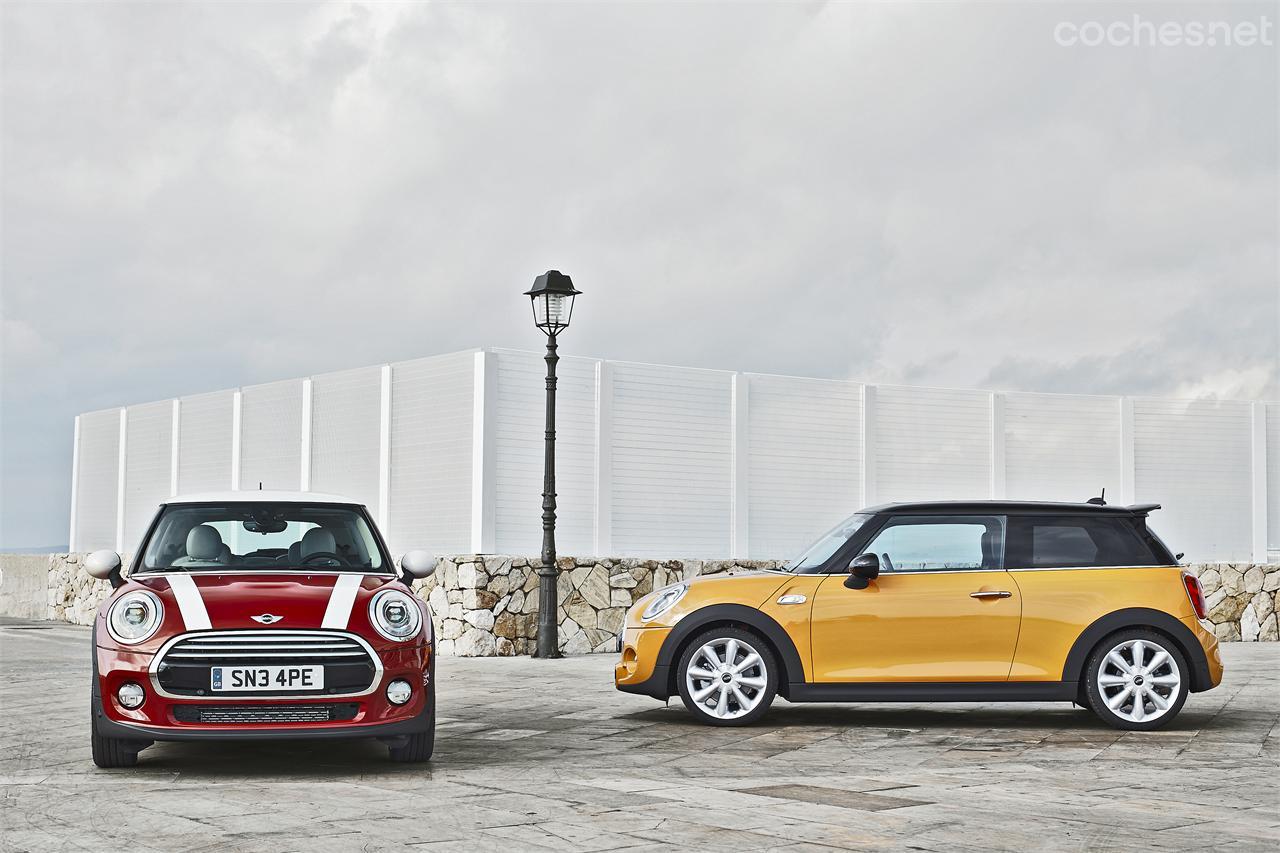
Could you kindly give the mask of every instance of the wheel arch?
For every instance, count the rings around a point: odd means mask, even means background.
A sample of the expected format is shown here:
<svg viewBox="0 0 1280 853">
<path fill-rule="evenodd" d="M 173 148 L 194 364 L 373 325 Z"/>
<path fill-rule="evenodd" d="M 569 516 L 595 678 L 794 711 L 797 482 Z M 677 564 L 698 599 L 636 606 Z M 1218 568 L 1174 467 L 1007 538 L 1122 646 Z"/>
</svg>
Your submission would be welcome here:
<svg viewBox="0 0 1280 853">
<path fill-rule="evenodd" d="M 680 657 L 696 635 L 709 628 L 719 626 L 733 626 L 743 628 L 760 636 L 774 654 L 782 670 L 778 678 L 778 693 L 785 697 L 789 696 L 789 683 L 805 681 L 803 664 L 793 642 L 781 625 L 768 615 L 754 608 L 735 604 L 718 604 L 702 608 L 683 617 L 671 631 L 659 652 L 657 666 L 664 667 L 667 674 L 666 688 L 669 696 L 677 695 L 677 669 Z"/>
<path fill-rule="evenodd" d="M 1062 681 L 1083 683 L 1085 679 L 1084 667 L 1091 653 L 1103 639 L 1117 631 L 1129 628 L 1147 628 L 1162 634 L 1174 643 L 1187 661 L 1190 669 L 1190 692 L 1198 692 L 1210 689 L 1212 685 L 1205 651 L 1190 629 L 1179 620 L 1162 611 L 1146 608 L 1127 608 L 1104 615 L 1096 620 L 1081 633 L 1069 651 L 1062 671 Z"/>
</svg>

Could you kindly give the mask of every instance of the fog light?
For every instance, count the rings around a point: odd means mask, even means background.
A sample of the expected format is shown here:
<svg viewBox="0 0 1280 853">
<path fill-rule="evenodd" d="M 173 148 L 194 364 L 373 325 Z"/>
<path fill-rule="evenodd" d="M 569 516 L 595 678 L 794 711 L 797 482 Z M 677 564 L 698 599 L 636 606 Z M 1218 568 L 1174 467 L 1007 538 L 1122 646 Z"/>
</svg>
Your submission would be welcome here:
<svg viewBox="0 0 1280 853">
<path fill-rule="evenodd" d="M 138 684 L 134 682 L 126 682 L 118 688 L 116 696 L 120 705 L 127 709 L 135 709 L 143 704 L 145 697 L 145 693 L 142 687 Z"/>
<path fill-rule="evenodd" d="M 412 687 L 408 681 L 397 679 L 389 684 L 386 691 L 387 698 L 393 704 L 398 705 L 402 705 L 408 702 L 412 694 Z"/>
</svg>

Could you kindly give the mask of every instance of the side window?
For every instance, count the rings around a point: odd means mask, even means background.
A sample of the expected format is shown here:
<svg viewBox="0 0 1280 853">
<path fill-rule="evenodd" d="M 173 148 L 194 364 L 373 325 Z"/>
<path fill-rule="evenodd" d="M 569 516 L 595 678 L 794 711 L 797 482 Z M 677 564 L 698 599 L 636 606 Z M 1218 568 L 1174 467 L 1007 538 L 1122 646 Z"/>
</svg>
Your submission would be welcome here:
<svg viewBox="0 0 1280 853">
<path fill-rule="evenodd" d="M 1163 564 L 1136 527 L 1133 519 L 1124 517 L 1080 516 L 1047 517 L 1030 516 L 1009 519 L 1010 567 L 1023 568 L 1066 568 L 1120 566 L 1146 566 Z"/>
<path fill-rule="evenodd" d="M 934 571 L 973 569 L 1000 569 L 1003 551 L 1003 527 L 1001 518 L 994 516 L 915 516 L 892 518 L 864 549 L 864 553 L 875 553 L 880 559 L 882 572 Z"/>
</svg>

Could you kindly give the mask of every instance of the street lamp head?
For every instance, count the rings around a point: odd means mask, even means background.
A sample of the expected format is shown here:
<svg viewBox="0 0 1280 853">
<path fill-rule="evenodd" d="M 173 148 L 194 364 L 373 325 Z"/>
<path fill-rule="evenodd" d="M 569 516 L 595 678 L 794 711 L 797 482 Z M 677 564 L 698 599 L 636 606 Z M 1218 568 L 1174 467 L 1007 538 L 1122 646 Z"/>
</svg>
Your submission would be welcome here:
<svg viewBox="0 0 1280 853">
<path fill-rule="evenodd" d="M 548 335 L 554 335 L 569 326 L 575 296 L 581 292 L 574 287 L 570 277 L 558 271 L 552 270 L 536 278 L 533 288 L 525 293 L 531 298 L 535 325 Z"/>
</svg>

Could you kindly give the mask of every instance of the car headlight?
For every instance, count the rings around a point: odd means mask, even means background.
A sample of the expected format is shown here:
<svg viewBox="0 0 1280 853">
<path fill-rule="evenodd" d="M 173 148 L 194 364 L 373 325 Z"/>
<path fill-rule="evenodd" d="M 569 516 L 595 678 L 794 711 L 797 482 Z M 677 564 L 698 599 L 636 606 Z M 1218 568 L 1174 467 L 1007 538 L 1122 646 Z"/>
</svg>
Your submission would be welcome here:
<svg viewBox="0 0 1280 853">
<path fill-rule="evenodd" d="M 155 634 L 163 620 L 164 610 L 162 602 L 153 592 L 141 590 L 136 590 L 120 596 L 110 608 L 106 621 L 109 633 L 118 642 L 124 644 L 136 644 L 144 641 Z"/>
<path fill-rule="evenodd" d="M 375 595 L 370 603 L 370 619 L 373 625 L 384 638 L 394 641 L 403 641 L 411 638 L 419 631 L 421 624 L 421 614 L 416 599 L 398 590 L 385 590 Z"/>
<path fill-rule="evenodd" d="M 688 588 L 687 584 L 681 583 L 661 589 L 641 614 L 641 621 L 649 621 L 663 614 L 672 608 L 684 595 Z"/>
</svg>

